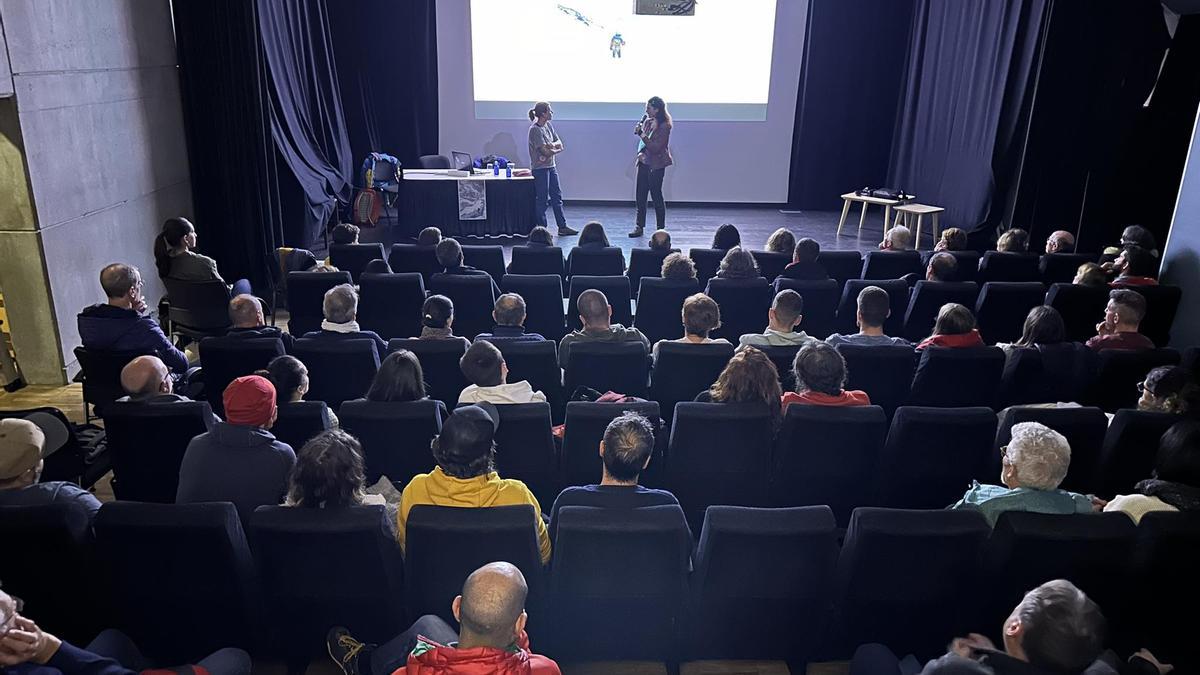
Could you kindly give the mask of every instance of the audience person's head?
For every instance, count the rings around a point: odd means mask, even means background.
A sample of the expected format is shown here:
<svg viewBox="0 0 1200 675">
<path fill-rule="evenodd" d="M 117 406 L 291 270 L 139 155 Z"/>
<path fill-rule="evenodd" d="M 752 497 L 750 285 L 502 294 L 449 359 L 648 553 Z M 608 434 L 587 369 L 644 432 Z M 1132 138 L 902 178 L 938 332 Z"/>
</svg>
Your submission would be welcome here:
<svg viewBox="0 0 1200 675">
<path fill-rule="evenodd" d="M 360 505 L 365 495 L 365 471 L 361 444 L 355 437 L 340 429 L 331 429 L 322 432 L 305 443 L 296 453 L 296 463 L 290 474 L 286 503 L 291 506 L 314 508 L 336 508 Z"/>
<path fill-rule="evenodd" d="M 1012 425 L 1010 442 L 1003 448 L 1001 481 L 1008 487 L 1014 489 L 1021 487 L 1039 490 L 1055 490 L 1066 476 L 1070 462 L 1071 452 L 1067 439 L 1061 434 L 1038 422 L 1023 422 Z"/>
<path fill-rule="evenodd" d="M 1136 245 L 1126 245 L 1114 262 L 1114 266 L 1121 276 L 1126 276 L 1158 278 L 1159 260 L 1148 250 Z"/>
<path fill-rule="evenodd" d="M 803 299 L 795 290 L 786 289 L 777 293 L 768 312 L 769 328 L 778 332 L 785 333 L 793 332 L 802 321 Z"/>
<path fill-rule="evenodd" d="M 391 274 L 392 270 L 389 264 L 386 260 L 377 258 L 372 260 L 364 267 L 363 272 L 365 274 Z"/>
<path fill-rule="evenodd" d="M 1161 438 L 1155 460 L 1154 479 L 1188 486 L 1200 489 L 1200 420 L 1184 420 L 1174 424 Z"/>
<path fill-rule="evenodd" d="M 1115 289 L 1110 292 L 1104 318 L 1104 322 L 1111 331 L 1118 332 L 1137 332 L 1146 311 L 1146 302 L 1144 297 L 1138 292 L 1126 289 Z"/>
<path fill-rule="evenodd" d="M 674 280 L 696 280 L 697 276 L 694 262 L 687 256 L 680 252 L 673 252 L 665 257 L 662 264 L 661 273 L 662 278 Z"/>
<path fill-rule="evenodd" d="M 1023 326 L 1022 336 L 1013 344 L 1019 347 L 1032 347 L 1043 344 L 1058 344 L 1066 341 L 1066 333 L 1064 320 L 1058 310 L 1048 305 L 1043 305 L 1032 308 L 1028 313 Z"/>
<path fill-rule="evenodd" d="M 120 382 L 123 390 L 132 397 L 139 398 L 172 393 L 172 382 L 169 369 L 159 357 L 150 355 L 143 355 L 131 360 L 120 372 Z"/>
<path fill-rule="evenodd" d="M 712 242 L 711 248 L 719 250 L 728 250 L 736 246 L 741 246 L 740 233 L 734 225 L 726 223 L 719 226 L 715 232 Z"/>
<path fill-rule="evenodd" d="M 142 296 L 142 279 L 139 271 L 136 267 L 122 263 L 114 263 L 103 268 L 100 274 L 100 280 L 101 286 L 104 291 L 109 305 L 140 311 L 144 306 L 145 302 Z"/>
<path fill-rule="evenodd" d="M 602 224 L 597 221 L 590 221 L 584 225 L 579 235 L 577 245 L 581 246 L 590 245 L 605 247 L 609 247 L 610 245 L 607 235 Z"/>
<path fill-rule="evenodd" d="M 497 300 L 492 314 L 496 324 L 501 326 L 516 327 L 523 326 L 526 316 L 526 304 L 521 295 L 514 293 L 504 293 Z"/>
<path fill-rule="evenodd" d="M 1004 232 L 997 241 L 996 250 L 1000 252 L 1010 252 L 1023 253 L 1028 251 L 1028 244 L 1029 236 L 1027 231 L 1020 228 L 1013 228 Z"/>
<path fill-rule="evenodd" d="M 165 278 L 170 274 L 172 256 L 188 251 L 196 246 L 197 239 L 195 229 L 192 223 L 183 217 L 173 217 L 166 220 L 159 235 L 155 239 L 153 251 L 158 272 L 160 277 Z"/>
<path fill-rule="evenodd" d="M 548 246 L 552 246 L 554 242 L 553 235 L 547 227 L 541 226 L 537 226 L 532 229 L 528 236 L 528 243 Z"/>
<path fill-rule="evenodd" d="M 1192 409 L 1196 392 L 1196 386 L 1187 370 L 1179 366 L 1162 366 L 1152 369 L 1138 386 L 1141 393 L 1137 406 L 1138 410 L 1181 414 L 1187 413 Z"/>
<path fill-rule="evenodd" d="M 407 350 L 398 350 L 388 355 L 382 362 L 365 396 L 366 400 L 378 402 L 402 402 L 423 400 L 426 396 L 426 391 L 421 364 L 415 354 Z"/>
<path fill-rule="evenodd" d="M 276 389 L 276 400 L 278 405 L 302 401 L 309 389 L 309 380 L 307 367 L 295 356 L 283 355 L 274 358 L 270 361 L 266 370 L 256 373 L 268 378 Z"/>
<path fill-rule="evenodd" d="M 466 351 L 460 360 L 460 368 L 465 378 L 469 383 L 482 387 L 492 387 L 505 384 L 508 370 L 502 354 L 496 346 L 487 340 L 476 340 Z"/>
<path fill-rule="evenodd" d="M 794 253 L 796 242 L 796 237 L 791 231 L 785 228 L 777 228 L 768 238 L 765 245 L 765 250 L 769 252 L 784 253 L 790 254 Z"/>
<path fill-rule="evenodd" d="M 222 397 L 226 422 L 235 425 L 269 429 L 275 422 L 277 415 L 277 393 L 271 381 L 259 375 L 250 375 L 234 379 L 226 388 Z"/>
<path fill-rule="evenodd" d="M 506 650 L 524 634 L 527 617 L 524 605 L 529 588 L 519 568 L 507 562 L 492 562 L 478 569 L 467 578 L 460 595 L 455 598 L 452 604 L 452 611 L 460 626 L 458 649 L 470 649 L 483 647 Z"/>
<path fill-rule="evenodd" d="M 635 412 L 627 411 L 611 421 L 606 428 L 599 450 L 603 466 L 603 483 L 636 484 L 640 474 L 649 464 L 655 444 L 654 429 L 651 423 L 643 416 Z"/>
<path fill-rule="evenodd" d="M 953 281 L 956 274 L 958 265 L 957 260 L 951 253 L 939 252 L 931 256 L 927 265 L 926 276 L 926 280 L 931 281 Z"/>
<path fill-rule="evenodd" d="M 461 246 L 455 239 L 447 238 L 442 240 L 435 246 L 435 256 L 438 264 L 447 269 L 461 267 L 463 264 L 463 254 Z"/>
<path fill-rule="evenodd" d="M 0 490 L 21 489 L 37 483 L 40 478 L 43 466 L 42 455 L 45 443 L 44 433 L 36 424 L 28 420 L 19 418 L 0 418 Z"/>
<path fill-rule="evenodd" d="M 264 326 L 265 322 L 264 316 L 260 301 L 252 295 L 246 294 L 241 294 L 232 298 L 229 303 L 228 312 L 233 328 L 258 328 Z"/>
<path fill-rule="evenodd" d="M 1093 287 L 1105 287 L 1109 284 L 1103 269 L 1099 264 L 1092 262 L 1080 264 L 1072 284 Z"/>
<path fill-rule="evenodd" d="M 338 268 L 322 263 L 317 263 L 304 271 L 311 272 L 330 273 L 339 272 Z"/>
<path fill-rule="evenodd" d="M 422 325 L 427 328 L 438 329 L 450 329 L 452 325 L 454 316 L 454 306 L 450 298 L 442 295 L 431 295 L 424 302 L 422 308 Z"/>
<path fill-rule="evenodd" d="M 419 232 L 416 243 L 421 246 L 436 246 L 442 239 L 442 234 L 439 228 L 435 227 L 426 227 Z"/>
<path fill-rule="evenodd" d="M 331 235 L 332 243 L 336 245 L 354 244 L 358 243 L 360 232 L 359 227 L 349 223 L 341 223 L 332 228 Z"/>
<path fill-rule="evenodd" d="M 686 298 L 682 307 L 682 320 L 684 328 L 685 336 L 693 336 L 701 338 L 708 338 L 710 332 L 721 326 L 719 306 L 708 296 L 702 293 L 697 293 Z"/>
<path fill-rule="evenodd" d="M 651 250 L 669 250 L 672 246 L 672 242 L 670 234 L 667 230 L 660 229 L 653 232 L 649 239 L 648 245 Z"/>
<path fill-rule="evenodd" d="M 1057 230 L 1050 234 L 1045 245 L 1045 251 L 1047 254 L 1060 253 L 1073 253 L 1075 249 L 1075 239 L 1073 234 L 1064 230 Z"/>
<path fill-rule="evenodd" d="M 739 246 L 735 246 L 727 251 L 720 264 L 717 275 L 718 277 L 728 279 L 752 279 L 760 276 L 757 264 L 751 253 Z"/>
<path fill-rule="evenodd" d="M 885 233 L 884 238 L 878 247 L 882 250 L 904 251 L 912 249 L 912 234 L 910 229 L 902 225 L 898 225 L 891 228 Z"/>
<path fill-rule="evenodd" d="M 499 423 L 499 415 L 494 405 L 487 402 L 456 408 L 443 424 L 441 433 L 433 439 L 431 447 L 436 463 L 445 474 L 454 478 L 467 479 L 493 472 L 495 451 L 494 435 Z"/>
<path fill-rule="evenodd" d="M 833 347 L 823 342 L 818 342 L 802 347 L 795 356 L 793 364 L 793 371 L 796 383 L 795 387 L 797 392 L 811 391 L 832 396 L 839 396 L 843 392 L 847 376 L 847 367 L 843 356 Z"/>
<path fill-rule="evenodd" d="M 773 363 L 765 353 L 752 347 L 745 347 L 738 350 L 723 369 L 716 382 L 710 387 L 709 392 L 712 401 L 722 403 L 743 403 L 758 402 L 764 404 L 771 412 L 773 419 L 778 417 L 779 413 L 782 393 L 777 371 Z"/>
<path fill-rule="evenodd" d="M 577 300 L 577 307 L 584 330 L 592 329 L 597 330 L 606 330 L 610 327 L 612 309 L 603 292 L 595 289 L 589 289 L 581 293 Z"/>
<path fill-rule="evenodd" d="M 1147 229 L 1138 225 L 1132 225 L 1125 228 L 1121 236 L 1120 243 L 1122 247 L 1129 245 L 1134 245 L 1139 246 L 1149 251 L 1156 251 L 1158 247 L 1155 236 Z"/>
<path fill-rule="evenodd" d="M 942 231 L 941 236 L 935 245 L 934 251 L 958 251 L 965 250 L 968 244 L 967 233 L 962 228 L 952 227 Z"/>
<path fill-rule="evenodd" d="M 877 286 L 867 286 L 860 291 L 857 298 L 857 310 L 856 319 L 859 330 L 868 333 L 876 331 L 881 335 L 884 323 L 891 313 L 890 298 L 886 290 Z"/>
<path fill-rule="evenodd" d="M 1106 620 L 1097 604 L 1068 580 L 1058 579 L 1044 583 L 1027 593 L 1005 621 L 1002 630 L 1004 651 L 1016 659 L 1027 662 L 1039 672 L 1068 673 L 1083 673 L 1103 652 L 1107 627 Z"/>
<path fill-rule="evenodd" d="M 356 321 L 358 299 L 358 293 L 351 284 L 340 284 L 326 291 L 323 301 L 323 313 L 326 321 L 336 324 L 345 324 Z"/>
<path fill-rule="evenodd" d="M 970 333 L 976 326 L 975 319 L 971 311 L 966 307 L 957 303 L 946 303 L 940 309 L 937 315 L 933 332 L 934 335 L 958 335 Z"/>
<path fill-rule="evenodd" d="M 793 251 L 793 262 L 800 263 L 811 263 L 816 261 L 820 253 L 820 246 L 818 242 L 811 238 L 805 237 L 798 240 L 795 245 Z"/>
</svg>

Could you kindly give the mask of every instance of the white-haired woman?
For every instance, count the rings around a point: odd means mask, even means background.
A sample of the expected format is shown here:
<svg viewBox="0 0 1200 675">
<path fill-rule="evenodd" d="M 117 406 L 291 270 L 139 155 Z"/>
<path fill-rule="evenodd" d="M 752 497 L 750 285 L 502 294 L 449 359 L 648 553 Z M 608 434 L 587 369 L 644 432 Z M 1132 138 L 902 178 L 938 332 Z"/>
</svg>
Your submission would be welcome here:
<svg viewBox="0 0 1200 675">
<path fill-rule="evenodd" d="M 975 482 L 962 498 L 949 508 L 968 508 L 980 510 L 993 526 L 1002 512 L 1009 511 L 1021 511 L 1056 514 L 1088 513 L 1094 510 L 1092 497 L 1058 489 L 1059 485 L 1066 476 L 1070 461 L 1070 448 L 1067 439 L 1057 432 L 1037 422 L 1025 422 L 1013 425 L 1009 444 L 1001 448 L 1002 460 L 1001 485 L 983 485 Z"/>
</svg>

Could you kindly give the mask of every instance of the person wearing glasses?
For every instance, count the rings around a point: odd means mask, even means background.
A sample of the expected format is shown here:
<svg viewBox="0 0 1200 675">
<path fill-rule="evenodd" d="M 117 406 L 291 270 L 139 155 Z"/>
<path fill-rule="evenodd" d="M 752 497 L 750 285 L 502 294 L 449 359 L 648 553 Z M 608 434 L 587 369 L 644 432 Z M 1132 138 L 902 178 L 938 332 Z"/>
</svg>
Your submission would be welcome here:
<svg viewBox="0 0 1200 675">
<path fill-rule="evenodd" d="M 107 298 L 106 302 L 88 306 L 77 317 L 78 330 L 83 347 L 90 350 L 140 352 L 158 356 L 177 376 L 186 373 L 189 366 L 186 355 L 173 345 L 153 318 L 146 315 L 147 303 L 142 293 L 143 283 L 139 269 L 129 264 L 115 263 L 102 268 L 100 282 Z"/>
<path fill-rule="evenodd" d="M 1013 424 L 1010 443 L 1001 448 L 1002 460 L 1001 485 L 986 485 L 974 482 L 962 499 L 948 508 L 955 509 L 975 509 L 982 513 L 993 527 L 1002 512 L 1017 511 L 1056 514 L 1089 513 L 1103 505 L 1091 497 L 1059 489 L 1059 485 L 1066 476 L 1070 461 L 1070 447 L 1065 436 L 1035 421 Z"/>
<path fill-rule="evenodd" d="M 24 607 L 22 601 L 0 590 L 0 671 L 16 675 L 132 675 L 154 667 L 128 637 L 121 632 L 111 629 L 103 631 L 85 648 L 77 647 L 43 630 L 33 621 L 22 614 Z M 233 648 L 224 648 L 201 660 L 195 667 L 171 670 L 199 672 L 206 671 L 210 675 L 248 675 L 251 671 L 251 659 L 245 651 Z"/>
</svg>

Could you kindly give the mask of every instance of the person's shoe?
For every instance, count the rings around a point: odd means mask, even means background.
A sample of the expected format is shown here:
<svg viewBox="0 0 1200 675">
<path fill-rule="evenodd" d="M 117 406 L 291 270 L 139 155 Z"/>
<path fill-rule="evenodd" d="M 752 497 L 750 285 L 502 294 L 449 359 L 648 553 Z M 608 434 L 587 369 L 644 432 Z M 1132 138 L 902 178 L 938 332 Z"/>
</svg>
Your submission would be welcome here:
<svg viewBox="0 0 1200 675">
<path fill-rule="evenodd" d="M 566 225 L 558 226 L 558 230 L 557 232 L 558 236 L 567 236 L 574 235 L 578 234 L 578 231 L 573 229 Z"/>
<path fill-rule="evenodd" d="M 628 232 L 628 237 L 635 238 L 644 236 L 644 227 L 635 227 L 635 229 L 629 233 Z"/>
<path fill-rule="evenodd" d="M 339 626 L 333 626 L 327 634 L 326 641 L 328 653 L 345 675 L 358 675 L 357 660 L 361 651 L 366 645 L 352 637 L 346 628 Z"/>
</svg>

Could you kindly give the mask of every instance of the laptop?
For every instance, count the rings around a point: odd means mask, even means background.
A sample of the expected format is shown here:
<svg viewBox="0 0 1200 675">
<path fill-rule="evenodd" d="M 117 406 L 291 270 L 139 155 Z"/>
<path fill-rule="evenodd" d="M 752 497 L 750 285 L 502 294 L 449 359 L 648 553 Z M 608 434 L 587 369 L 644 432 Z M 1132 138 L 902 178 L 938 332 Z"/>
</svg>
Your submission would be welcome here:
<svg viewBox="0 0 1200 675">
<path fill-rule="evenodd" d="M 452 151 L 452 165 L 455 170 L 464 171 L 470 173 L 473 167 L 473 159 L 470 154 L 457 151 Z"/>
</svg>

